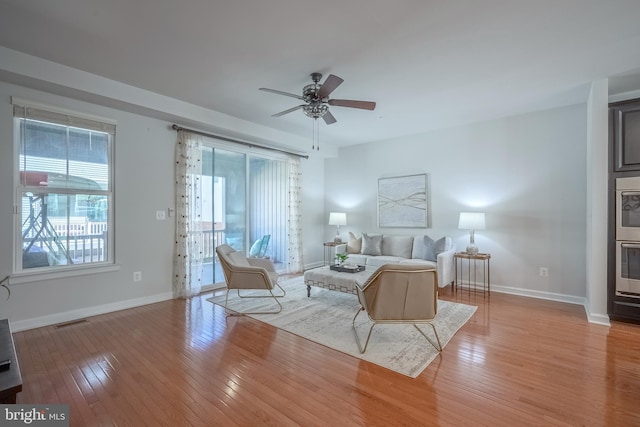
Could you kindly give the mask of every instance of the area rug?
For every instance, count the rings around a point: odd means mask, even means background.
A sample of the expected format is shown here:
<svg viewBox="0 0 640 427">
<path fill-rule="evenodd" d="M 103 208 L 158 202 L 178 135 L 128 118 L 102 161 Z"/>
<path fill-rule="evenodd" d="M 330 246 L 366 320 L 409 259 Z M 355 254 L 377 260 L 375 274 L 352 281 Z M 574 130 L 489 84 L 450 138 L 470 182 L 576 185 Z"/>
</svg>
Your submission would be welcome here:
<svg viewBox="0 0 640 427">
<path fill-rule="evenodd" d="M 275 314 L 249 315 L 253 318 L 360 359 L 368 361 L 413 378 L 417 377 L 438 355 L 436 349 L 411 325 L 382 324 L 375 326 L 365 354 L 360 354 L 352 331 L 352 320 L 359 307 L 357 296 L 321 288 L 312 287 L 311 298 L 307 297 L 307 291 L 302 276 L 280 283 L 287 293 L 285 297 L 279 299 L 283 307 L 282 312 Z M 445 354 L 444 348 L 454 335 L 473 315 L 477 307 L 447 301 L 439 300 L 437 318 L 434 324 L 437 330 Z M 247 299 L 240 301 L 235 290 L 229 294 L 229 309 L 240 311 L 271 310 L 278 307 L 271 298 Z M 360 313 L 356 325 L 363 344 L 371 324 L 365 313 Z M 225 293 L 212 297 L 207 300 L 219 305 L 224 305 Z M 429 325 L 420 325 L 423 331 L 435 342 L 433 331 Z"/>
</svg>

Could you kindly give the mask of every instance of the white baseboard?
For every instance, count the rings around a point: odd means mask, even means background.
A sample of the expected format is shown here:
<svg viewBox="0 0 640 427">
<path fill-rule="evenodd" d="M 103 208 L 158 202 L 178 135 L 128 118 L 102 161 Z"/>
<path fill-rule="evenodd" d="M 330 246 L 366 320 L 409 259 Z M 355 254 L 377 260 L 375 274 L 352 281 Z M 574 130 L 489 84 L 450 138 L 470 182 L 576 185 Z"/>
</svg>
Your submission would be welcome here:
<svg viewBox="0 0 640 427">
<path fill-rule="evenodd" d="M 172 292 L 161 294 L 92 307 L 64 312 L 20 321 L 11 322 L 12 333 L 71 321 L 136 307 L 168 300 L 173 298 Z M 584 297 L 573 296 L 497 285 L 491 285 L 491 290 L 495 292 L 548 300 L 580 305 L 584 307 L 587 319 L 591 323 L 610 326 L 609 315 L 589 312 L 587 301 Z M 305 270 L 322 266 L 322 262 L 305 265 Z M 207 291 L 215 290 L 213 285 L 202 290 Z"/>
<path fill-rule="evenodd" d="M 605 326 L 611 326 L 610 319 L 608 315 L 607 314 L 591 313 L 589 309 L 588 304 L 585 303 L 585 309 L 587 316 L 587 318 L 590 323 L 599 324 Z"/>
<path fill-rule="evenodd" d="M 64 312 L 20 321 L 11 322 L 11 328 L 12 332 L 17 332 L 67 322 L 93 316 L 122 310 L 136 307 L 159 302 L 169 300 L 173 298 L 173 294 L 169 292 L 156 295 L 117 302 L 109 304 Z"/>
<path fill-rule="evenodd" d="M 320 267 L 324 266 L 324 263 L 322 262 L 317 262 L 313 263 L 307 264 L 304 265 L 304 269 L 305 271 L 311 269 Z"/>
<path fill-rule="evenodd" d="M 555 301 L 579 305 L 584 307 L 587 320 L 592 323 L 610 326 L 609 316 L 605 314 L 591 313 L 589 312 L 588 303 L 585 297 L 574 296 L 533 290 L 495 285 L 491 285 L 491 290 L 497 292 L 528 297 Z"/>
<path fill-rule="evenodd" d="M 548 292 L 538 291 L 520 288 L 510 287 L 507 286 L 491 285 L 491 290 L 502 293 L 543 299 L 581 305 L 585 305 L 586 301 L 584 297 L 573 296 Z"/>
</svg>

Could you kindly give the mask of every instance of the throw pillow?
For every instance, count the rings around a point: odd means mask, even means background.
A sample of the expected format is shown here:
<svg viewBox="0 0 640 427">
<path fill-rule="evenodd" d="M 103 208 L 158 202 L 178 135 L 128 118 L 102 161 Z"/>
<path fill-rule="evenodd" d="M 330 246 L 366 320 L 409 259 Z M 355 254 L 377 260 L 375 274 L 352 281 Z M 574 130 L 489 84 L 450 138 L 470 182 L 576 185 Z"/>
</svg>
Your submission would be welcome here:
<svg viewBox="0 0 640 427">
<path fill-rule="evenodd" d="M 257 257 L 260 253 L 262 246 L 262 238 L 257 240 L 256 240 L 251 247 L 249 255 L 252 257 Z"/>
<path fill-rule="evenodd" d="M 347 253 L 350 254 L 359 254 L 361 253 L 362 245 L 362 237 L 358 238 L 356 238 L 354 234 L 350 231 L 348 234 Z"/>
<path fill-rule="evenodd" d="M 427 235 L 425 235 L 424 238 L 423 259 L 430 261 L 437 262 L 437 255 L 445 251 L 446 243 L 446 237 L 443 237 L 435 241 Z"/>
<path fill-rule="evenodd" d="M 366 255 L 381 256 L 381 251 L 382 235 L 372 235 L 370 236 L 363 232 L 362 237 L 362 249 L 361 253 Z"/>
</svg>

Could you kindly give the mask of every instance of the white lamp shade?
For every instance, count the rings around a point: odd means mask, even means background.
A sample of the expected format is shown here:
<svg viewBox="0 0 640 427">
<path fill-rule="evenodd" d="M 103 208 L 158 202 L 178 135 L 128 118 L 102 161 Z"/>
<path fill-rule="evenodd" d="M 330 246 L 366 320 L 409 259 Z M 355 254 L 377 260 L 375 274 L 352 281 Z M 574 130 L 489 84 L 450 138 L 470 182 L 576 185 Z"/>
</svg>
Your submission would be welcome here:
<svg viewBox="0 0 640 427">
<path fill-rule="evenodd" d="M 459 218 L 459 224 L 458 228 L 468 230 L 476 230 L 485 229 L 485 214 L 480 212 L 461 212 Z"/>
<path fill-rule="evenodd" d="M 347 224 L 346 219 L 346 213 L 342 212 L 331 212 L 329 218 L 329 225 L 334 225 L 338 226 Z"/>
</svg>

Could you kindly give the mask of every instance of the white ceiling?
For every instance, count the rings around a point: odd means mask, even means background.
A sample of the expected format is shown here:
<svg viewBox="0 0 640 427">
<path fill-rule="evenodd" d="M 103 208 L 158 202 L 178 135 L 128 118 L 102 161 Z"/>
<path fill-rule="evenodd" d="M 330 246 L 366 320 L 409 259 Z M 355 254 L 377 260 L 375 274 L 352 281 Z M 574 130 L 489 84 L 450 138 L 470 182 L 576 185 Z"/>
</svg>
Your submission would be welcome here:
<svg viewBox="0 0 640 427">
<path fill-rule="evenodd" d="M 326 0 L 319 2 L 304 0 L 61 0 L 0 0 L 0 45 L 299 136 L 311 138 L 312 122 L 300 110 L 276 119 L 270 115 L 299 104 L 294 98 L 258 91 L 261 86 L 298 94 L 309 81 L 310 72 L 340 75 L 346 81 L 331 94 L 335 98 L 377 101 L 374 112 L 332 106 L 331 110 L 338 122 L 329 126 L 321 122 L 322 141 L 340 146 L 419 133 L 434 129 L 586 101 L 590 81 L 619 75 L 610 81 L 610 90 L 621 92 L 640 89 L 640 0 L 465 0 Z"/>
</svg>

